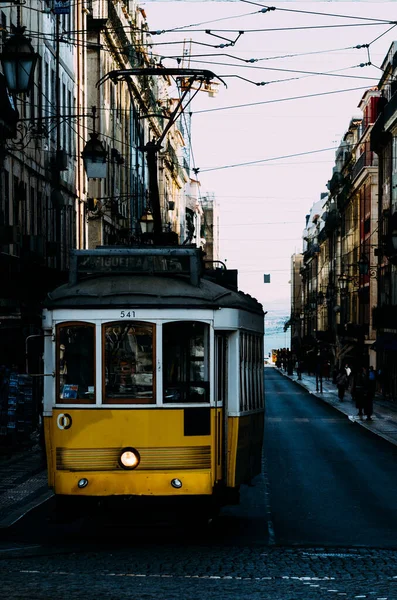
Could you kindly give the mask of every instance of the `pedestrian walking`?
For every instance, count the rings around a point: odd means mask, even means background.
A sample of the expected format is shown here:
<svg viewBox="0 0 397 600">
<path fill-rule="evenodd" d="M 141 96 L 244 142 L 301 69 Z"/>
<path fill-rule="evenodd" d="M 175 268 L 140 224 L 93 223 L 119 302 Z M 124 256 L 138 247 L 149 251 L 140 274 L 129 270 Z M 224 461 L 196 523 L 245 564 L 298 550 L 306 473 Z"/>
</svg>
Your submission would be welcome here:
<svg viewBox="0 0 397 600">
<path fill-rule="evenodd" d="M 316 378 L 316 391 L 322 393 L 323 393 L 323 360 L 320 351 L 318 351 L 317 355 L 316 372 L 315 370 Z"/>
<path fill-rule="evenodd" d="M 302 380 L 302 374 L 304 366 L 303 362 L 302 360 L 298 360 L 297 363 L 297 372 L 298 380 Z"/>
<path fill-rule="evenodd" d="M 343 401 L 346 389 L 348 384 L 348 378 L 345 369 L 341 369 L 336 378 L 336 383 L 338 391 L 338 397 L 341 402 Z"/>
<path fill-rule="evenodd" d="M 368 385 L 367 402 L 365 412 L 367 416 L 367 420 L 371 418 L 373 411 L 373 401 L 375 396 L 377 383 L 376 378 L 376 373 L 372 365 L 371 367 L 370 365 L 368 375 Z"/>
<path fill-rule="evenodd" d="M 348 363 L 347 362 L 345 366 L 345 370 L 347 377 L 347 389 L 351 386 L 352 380 L 352 371 Z"/>
<path fill-rule="evenodd" d="M 368 380 L 368 375 L 365 367 L 363 367 L 354 374 L 353 381 L 351 391 L 353 399 L 358 410 L 358 416 L 364 416 L 364 411 L 367 416 L 367 418 L 371 418 L 372 411 L 368 416 L 368 398 L 369 397 L 368 390 L 369 385 Z"/>
<path fill-rule="evenodd" d="M 339 376 L 339 371 L 337 367 L 337 365 L 334 365 L 332 372 L 332 383 L 336 385 L 337 382 L 336 381 L 338 374 Z"/>
</svg>

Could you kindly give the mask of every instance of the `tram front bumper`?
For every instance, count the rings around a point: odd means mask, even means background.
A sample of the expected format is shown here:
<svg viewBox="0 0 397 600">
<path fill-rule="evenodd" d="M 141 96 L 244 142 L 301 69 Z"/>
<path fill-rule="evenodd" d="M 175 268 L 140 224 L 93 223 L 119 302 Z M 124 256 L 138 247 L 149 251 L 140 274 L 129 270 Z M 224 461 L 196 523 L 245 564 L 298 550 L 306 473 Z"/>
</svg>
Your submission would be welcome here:
<svg viewBox="0 0 397 600">
<path fill-rule="evenodd" d="M 174 496 L 193 495 L 210 495 L 214 492 L 211 471 L 200 471 L 178 472 L 174 471 L 158 472 L 131 471 L 127 472 L 110 472 L 105 473 L 96 471 L 62 472 L 55 472 L 54 493 L 62 495 L 93 496 L 98 497 L 120 495 Z M 175 480 L 179 480 L 183 484 L 179 487 L 175 487 Z M 87 479 L 87 484 L 83 486 L 78 483 Z"/>
</svg>

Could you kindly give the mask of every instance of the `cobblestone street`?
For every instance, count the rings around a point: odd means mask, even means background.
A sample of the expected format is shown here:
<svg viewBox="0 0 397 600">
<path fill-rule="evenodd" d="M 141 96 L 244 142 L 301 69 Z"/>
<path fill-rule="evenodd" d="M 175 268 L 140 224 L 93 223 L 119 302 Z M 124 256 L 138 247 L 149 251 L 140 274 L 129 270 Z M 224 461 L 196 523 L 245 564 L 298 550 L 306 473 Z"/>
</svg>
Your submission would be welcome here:
<svg viewBox="0 0 397 600">
<path fill-rule="evenodd" d="M 197 546 L 191 545 L 182 549 L 177 545 L 169 545 L 160 549 L 146 548 L 74 550 L 62 549 L 56 554 L 47 549 L 20 549 L 7 553 L 7 562 L 0 552 L 0 570 L 4 597 L 22 600 L 29 598 L 136 598 L 189 599 L 218 598 L 222 600 L 247 598 L 280 600 L 336 598 L 390 600 L 397 598 L 397 555 L 394 551 L 311 548 L 302 549 L 272 548 L 229 548 L 203 543 Z M 21 594 L 21 589 L 30 590 Z"/>
<path fill-rule="evenodd" d="M 206 528 L 189 528 L 189 524 L 145 524 L 143 520 L 138 527 L 131 527 L 121 514 L 115 526 L 105 524 L 93 515 L 84 523 L 77 522 L 58 526 L 51 523 L 51 492 L 47 487 L 45 466 L 40 448 L 37 444 L 28 451 L 0 461 L 0 572 L 2 596 L 11 600 L 83 600 L 112 599 L 201 600 L 205 598 L 221 600 L 261 599 L 272 600 L 322 600 L 330 598 L 397 600 L 397 550 L 392 548 L 328 545 L 277 545 L 269 535 L 266 513 L 267 479 L 261 476 L 256 479 L 253 487 L 243 486 L 241 506 L 224 508 L 219 518 Z M 316 391 L 316 379 L 305 375 L 299 383 L 295 375 L 281 377 L 273 370 L 278 385 L 293 385 L 302 404 L 300 390 L 305 390 L 335 410 L 335 416 L 321 419 L 329 430 L 341 425 L 344 435 L 349 435 L 346 427 L 363 428 L 386 440 L 394 445 L 397 439 L 396 412 L 393 405 L 378 398 L 375 403 L 373 422 L 357 420 L 349 393 L 341 404 L 332 383 L 323 381 L 323 392 Z M 310 426 L 310 419 L 296 418 L 290 420 L 300 426 Z M 275 407 L 284 396 L 283 387 L 273 400 Z M 282 423 L 283 419 L 268 416 L 268 424 Z M 335 509 L 335 529 L 339 526 Z"/>
</svg>

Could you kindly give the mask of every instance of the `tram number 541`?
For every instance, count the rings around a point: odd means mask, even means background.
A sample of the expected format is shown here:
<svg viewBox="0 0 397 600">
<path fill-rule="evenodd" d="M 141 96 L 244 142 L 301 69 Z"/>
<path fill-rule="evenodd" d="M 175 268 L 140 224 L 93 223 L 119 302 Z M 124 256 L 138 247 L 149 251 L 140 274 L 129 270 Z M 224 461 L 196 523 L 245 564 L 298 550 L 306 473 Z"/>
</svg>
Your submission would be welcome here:
<svg viewBox="0 0 397 600">
<path fill-rule="evenodd" d="M 123 310 L 121 311 L 120 312 L 120 318 L 134 318 L 135 316 L 135 311 L 127 310 Z"/>
</svg>

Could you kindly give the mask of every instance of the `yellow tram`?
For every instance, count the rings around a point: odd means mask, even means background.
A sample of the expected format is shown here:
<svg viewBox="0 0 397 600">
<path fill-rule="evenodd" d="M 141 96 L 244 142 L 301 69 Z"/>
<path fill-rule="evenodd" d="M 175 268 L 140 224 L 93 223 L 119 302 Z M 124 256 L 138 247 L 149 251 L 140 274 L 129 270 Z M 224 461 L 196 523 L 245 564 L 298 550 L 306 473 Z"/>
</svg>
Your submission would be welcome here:
<svg viewBox="0 0 397 600">
<path fill-rule="evenodd" d="M 261 305 L 250 296 L 238 291 L 237 286 L 224 281 L 225 270 L 204 270 L 200 249 L 190 247 L 149 247 L 143 248 L 104 248 L 73 252 L 69 282 L 48 295 L 43 313 L 45 372 L 55 376 L 45 378 L 43 415 L 49 484 L 58 499 L 66 503 L 73 498 L 150 497 L 196 498 L 219 506 L 236 501 L 240 484 L 247 483 L 260 472 L 264 421 L 263 354 L 264 314 Z"/>
</svg>

